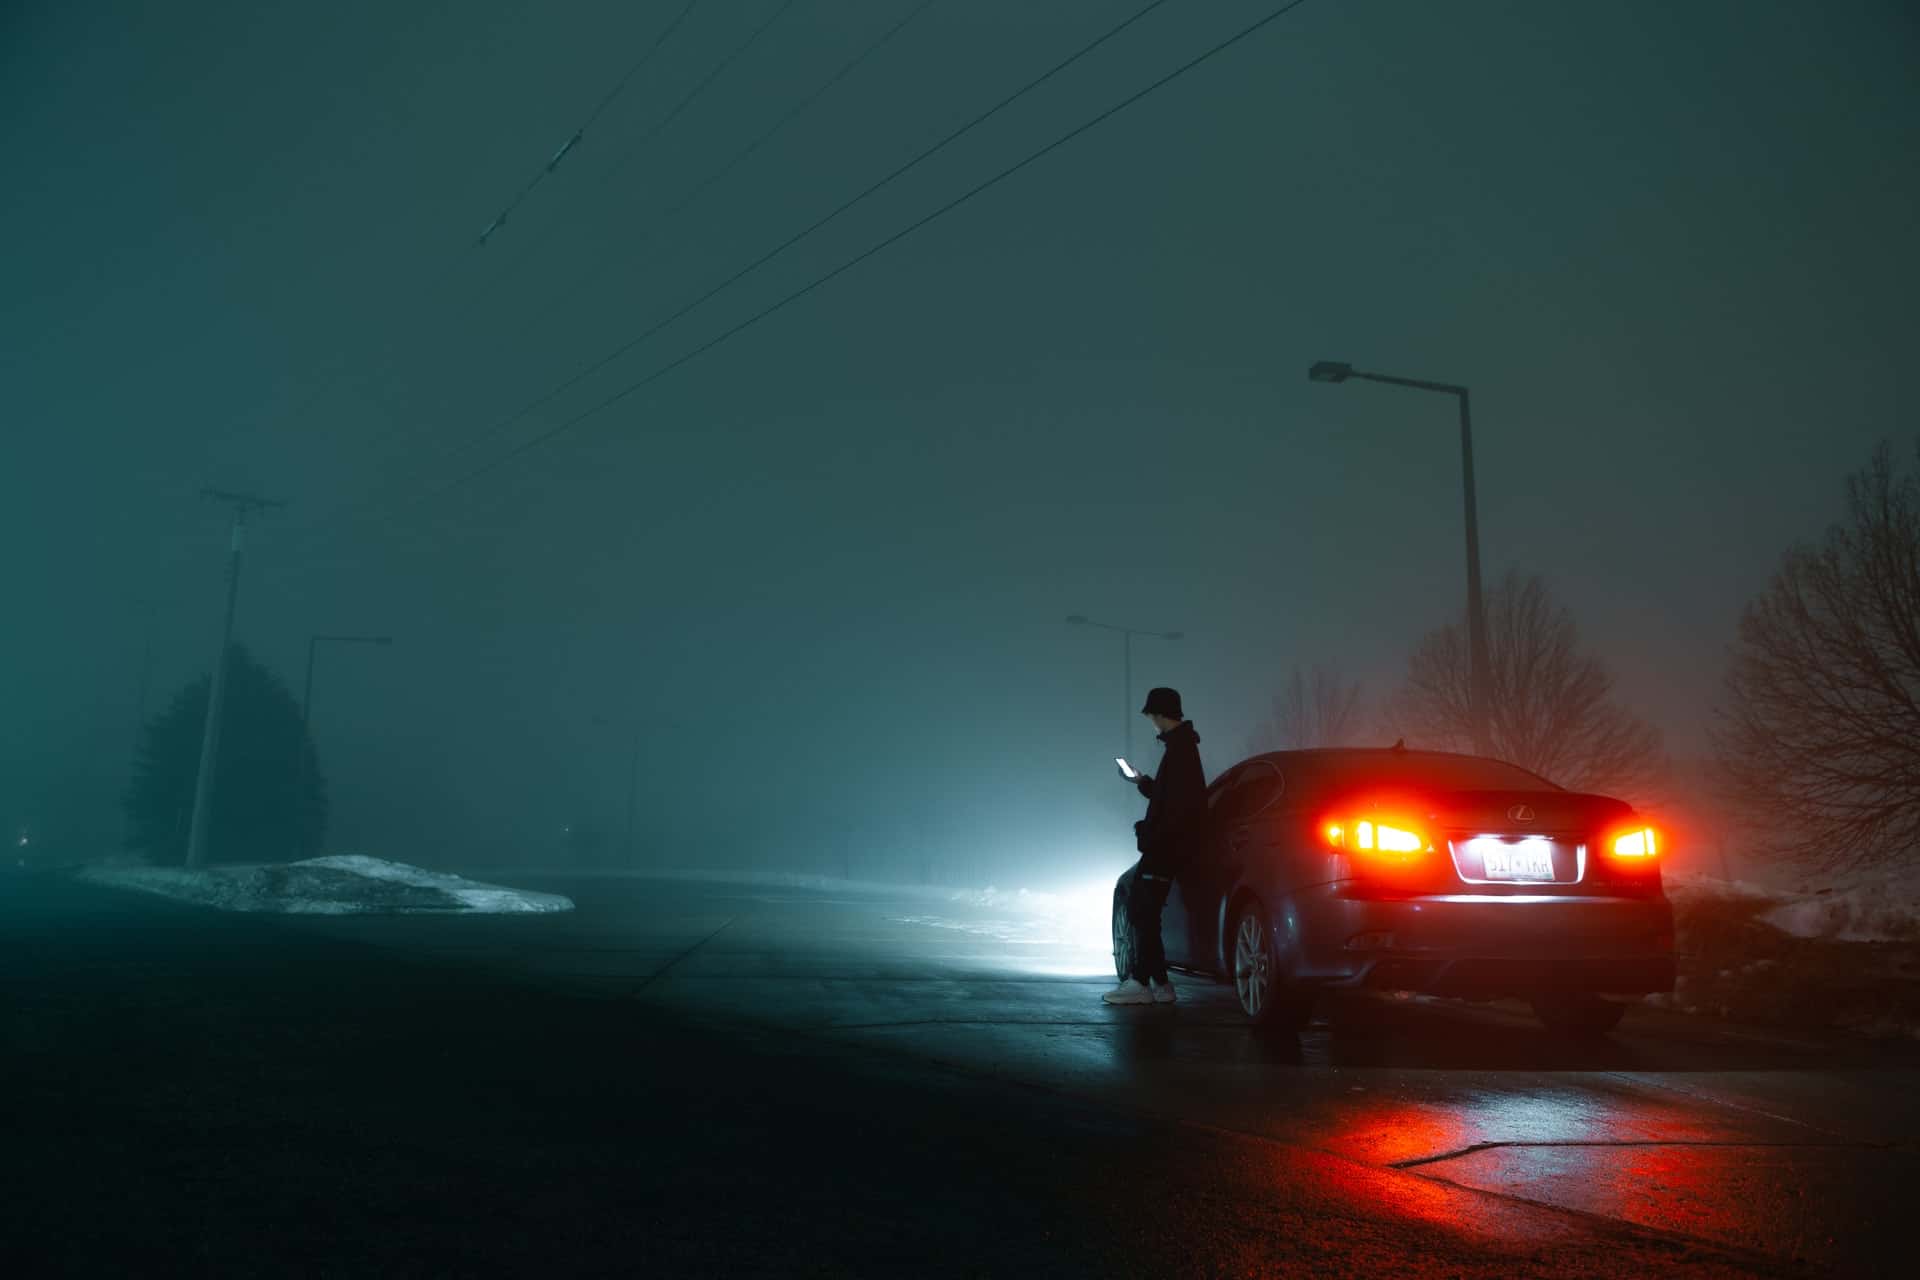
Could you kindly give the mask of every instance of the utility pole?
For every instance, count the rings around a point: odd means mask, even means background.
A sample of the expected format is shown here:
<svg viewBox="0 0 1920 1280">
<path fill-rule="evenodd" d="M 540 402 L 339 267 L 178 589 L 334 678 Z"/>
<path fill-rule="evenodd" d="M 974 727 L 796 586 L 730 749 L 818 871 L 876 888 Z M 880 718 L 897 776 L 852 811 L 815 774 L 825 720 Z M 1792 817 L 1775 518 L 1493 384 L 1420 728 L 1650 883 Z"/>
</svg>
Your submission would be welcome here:
<svg viewBox="0 0 1920 1280">
<path fill-rule="evenodd" d="M 284 503 L 251 495 L 204 488 L 202 496 L 231 506 L 234 515 L 231 530 L 227 596 L 222 641 L 212 674 L 189 831 L 185 865 L 192 867 L 204 866 L 211 797 L 217 755 L 231 641 L 236 608 L 244 527 L 250 511 L 283 507 Z"/>
<path fill-rule="evenodd" d="M 1131 641 L 1135 635 L 1144 635 L 1171 641 L 1183 638 L 1183 633 L 1178 631 L 1162 632 L 1121 627 L 1093 620 L 1083 615 L 1075 614 L 1064 619 L 1068 624 L 1089 626 L 1103 630 L 1118 632 L 1123 635 L 1123 738 L 1126 757 L 1132 763 L 1133 724 L 1138 712 L 1133 705 L 1133 691 L 1131 671 Z"/>
<path fill-rule="evenodd" d="M 1309 381 L 1339 384 L 1350 378 L 1456 396 L 1461 445 L 1465 543 L 1467 615 L 1470 671 L 1469 678 L 1470 730 L 1476 755 L 1490 755 L 1493 749 L 1488 722 L 1491 710 L 1491 677 L 1482 589 L 1469 393 L 1467 386 L 1361 371 L 1346 362 L 1318 361 L 1309 369 Z"/>
</svg>

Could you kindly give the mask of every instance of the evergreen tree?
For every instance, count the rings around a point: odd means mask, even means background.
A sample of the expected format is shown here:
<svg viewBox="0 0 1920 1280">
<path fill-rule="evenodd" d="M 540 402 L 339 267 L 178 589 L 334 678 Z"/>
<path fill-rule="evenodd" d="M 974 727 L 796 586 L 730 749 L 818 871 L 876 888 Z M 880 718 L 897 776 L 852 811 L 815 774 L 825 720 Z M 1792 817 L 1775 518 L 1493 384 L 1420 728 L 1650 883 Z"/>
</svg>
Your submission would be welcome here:
<svg viewBox="0 0 1920 1280">
<path fill-rule="evenodd" d="M 328 808 L 324 780 L 301 719 L 299 707 L 285 682 L 236 644 L 231 653 L 207 838 L 208 861 L 256 862 L 311 857 L 321 848 Z M 179 690 L 168 707 L 144 726 L 133 779 L 124 801 L 129 820 L 128 845 L 143 850 L 156 865 L 180 865 L 185 859 L 211 677 L 201 677 Z"/>
</svg>

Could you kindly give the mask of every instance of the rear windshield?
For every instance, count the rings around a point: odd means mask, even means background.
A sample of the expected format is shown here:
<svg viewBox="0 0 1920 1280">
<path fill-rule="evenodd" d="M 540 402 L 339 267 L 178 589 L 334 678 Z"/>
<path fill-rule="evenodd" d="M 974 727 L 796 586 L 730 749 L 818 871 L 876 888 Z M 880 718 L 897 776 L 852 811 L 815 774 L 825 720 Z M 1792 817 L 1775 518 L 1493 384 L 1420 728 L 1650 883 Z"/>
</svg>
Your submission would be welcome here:
<svg viewBox="0 0 1920 1280">
<path fill-rule="evenodd" d="M 1412 752 L 1390 753 L 1385 751 L 1300 758 L 1282 763 L 1283 771 L 1314 789 L 1372 786 L 1426 790 L 1560 790 L 1556 785 L 1517 766 L 1498 761 L 1468 756 Z"/>
</svg>

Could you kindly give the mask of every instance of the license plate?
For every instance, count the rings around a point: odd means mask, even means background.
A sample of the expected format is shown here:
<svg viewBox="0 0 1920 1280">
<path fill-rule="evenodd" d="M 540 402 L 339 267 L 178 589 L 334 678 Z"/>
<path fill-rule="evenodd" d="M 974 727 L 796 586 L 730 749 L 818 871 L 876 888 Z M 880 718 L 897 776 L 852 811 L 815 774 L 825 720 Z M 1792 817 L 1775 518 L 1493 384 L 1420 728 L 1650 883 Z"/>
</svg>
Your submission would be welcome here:
<svg viewBox="0 0 1920 1280">
<path fill-rule="evenodd" d="M 1555 878 L 1551 845 L 1529 841 L 1509 845 L 1483 846 L 1483 862 L 1486 879 L 1493 881 L 1551 881 Z"/>
</svg>

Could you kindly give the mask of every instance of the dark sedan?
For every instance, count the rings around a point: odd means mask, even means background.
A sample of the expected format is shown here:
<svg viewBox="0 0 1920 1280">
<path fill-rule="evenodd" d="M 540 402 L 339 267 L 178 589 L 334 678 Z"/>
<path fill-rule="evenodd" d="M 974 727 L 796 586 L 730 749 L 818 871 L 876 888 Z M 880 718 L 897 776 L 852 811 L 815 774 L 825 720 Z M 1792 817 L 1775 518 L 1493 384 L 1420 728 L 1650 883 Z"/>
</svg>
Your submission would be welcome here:
<svg viewBox="0 0 1920 1280">
<path fill-rule="evenodd" d="M 1523 997 L 1550 1028 L 1595 1035 L 1615 1026 L 1631 999 L 1674 986 L 1672 911 L 1660 881 L 1661 836 L 1625 802 L 1567 790 L 1511 764 L 1472 756 L 1395 748 L 1281 751 L 1253 757 L 1224 772 L 1209 786 L 1205 835 L 1177 875 L 1162 918 L 1168 962 L 1179 970 L 1234 981 L 1243 1011 L 1258 1024 L 1297 1029 L 1308 1021 L 1316 994 L 1331 987 L 1401 990 L 1474 999 Z M 1136 868 L 1121 875 L 1114 896 L 1114 951 L 1118 973 L 1128 974 L 1134 945 L 1124 909 Z"/>
</svg>

